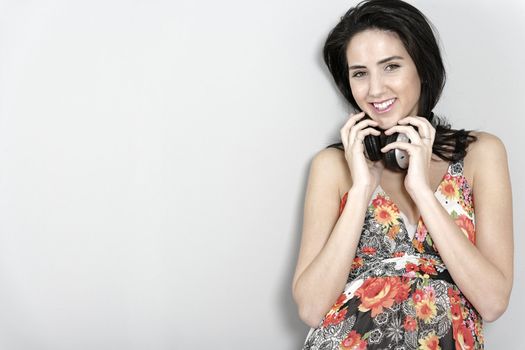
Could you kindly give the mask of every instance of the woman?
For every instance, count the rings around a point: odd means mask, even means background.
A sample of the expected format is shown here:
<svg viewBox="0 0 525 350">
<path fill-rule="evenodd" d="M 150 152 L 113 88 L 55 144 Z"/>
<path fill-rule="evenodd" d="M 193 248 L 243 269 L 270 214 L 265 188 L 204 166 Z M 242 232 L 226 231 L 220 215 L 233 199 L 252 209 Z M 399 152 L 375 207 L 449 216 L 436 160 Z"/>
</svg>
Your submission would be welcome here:
<svg viewBox="0 0 525 350">
<path fill-rule="evenodd" d="M 342 143 L 329 146 L 317 154 L 312 162 L 306 194 L 302 241 L 293 283 L 293 294 L 302 320 L 312 327 L 302 349 L 483 349 L 483 320 L 491 322 L 500 317 L 507 307 L 513 283 L 513 246 L 511 189 L 505 148 L 500 139 L 488 133 L 452 129 L 432 113 L 444 86 L 445 72 L 438 45 L 428 20 L 413 6 L 398 0 L 372 0 L 362 2 L 347 12 L 328 36 L 324 49 L 324 59 L 338 87 L 350 104 L 359 112 L 350 116 L 340 131 Z M 399 171 L 391 165 L 392 159 L 370 161 L 370 148 L 363 143 L 381 136 L 380 141 L 395 133 L 406 135 L 410 142 L 396 141 L 379 146 L 381 154 L 404 153 L 409 157 L 408 169 Z"/>
</svg>

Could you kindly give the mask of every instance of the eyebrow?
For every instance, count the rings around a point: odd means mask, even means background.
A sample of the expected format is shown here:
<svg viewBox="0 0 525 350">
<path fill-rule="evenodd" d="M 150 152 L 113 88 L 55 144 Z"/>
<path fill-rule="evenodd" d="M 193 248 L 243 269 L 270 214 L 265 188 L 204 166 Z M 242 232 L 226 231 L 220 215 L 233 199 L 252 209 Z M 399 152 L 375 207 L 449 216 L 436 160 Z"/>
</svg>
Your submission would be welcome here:
<svg viewBox="0 0 525 350">
<path fill-rule="evenodd" d="M 377 62 L 378 65 L 380 65 L 392 60 L 397 59 L 401 60 L 404 58 L 400 56 L 390 56 L 392 57 L 388 57 Z M 357 69 L 366 68 L 365 66 L 359 65 L 353 65 L 349 67 L 349 70 L 353 69 Z"/>
</svg>

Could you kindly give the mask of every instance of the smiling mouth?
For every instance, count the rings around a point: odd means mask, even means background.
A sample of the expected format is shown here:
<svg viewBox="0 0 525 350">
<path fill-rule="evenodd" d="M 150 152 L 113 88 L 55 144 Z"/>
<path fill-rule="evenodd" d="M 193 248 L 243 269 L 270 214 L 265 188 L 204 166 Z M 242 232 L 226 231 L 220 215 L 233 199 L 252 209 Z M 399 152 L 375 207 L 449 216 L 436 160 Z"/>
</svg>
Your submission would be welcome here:
<svg viewBox="0 0 525 350">
<path fill-rule="evenodd" d="M 394 98 L 387 100 L 380 103 L 370 103 L 378 113 L 381 113 L 389 111 L 392 107 L 396 99 L 397 98 Z"/>
</svg>

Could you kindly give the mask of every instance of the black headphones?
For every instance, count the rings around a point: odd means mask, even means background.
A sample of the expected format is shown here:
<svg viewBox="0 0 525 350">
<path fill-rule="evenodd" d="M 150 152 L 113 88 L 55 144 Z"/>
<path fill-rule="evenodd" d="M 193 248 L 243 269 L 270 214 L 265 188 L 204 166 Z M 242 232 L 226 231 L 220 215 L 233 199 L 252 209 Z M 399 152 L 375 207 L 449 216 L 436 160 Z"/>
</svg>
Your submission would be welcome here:
<svg viewBox="0 0 525 350">
<path fill-rule="evenodd" d="M 404 142 L 410 142 L 409 138 L 403 133 L 396 132 L 390 135 L 385 135 L 384 130 L 378 127 L 370 126 L 372 128 L 381 132 L 380 136 L 372 135 L 367 135 L 364 139 L 365 155 L 369 160 L 374 161 L 383 160 L 386 168 L 397 172 L 402 172 L 407 170 L 409 161 L 409 157 L 406 151 L 398 149 L 391 149 L 385 153 L 381 152 L 381 148 L 393 142 L 399 141 Z M 367 114 L 360 120 L 372 119 Z"/>
</svg>

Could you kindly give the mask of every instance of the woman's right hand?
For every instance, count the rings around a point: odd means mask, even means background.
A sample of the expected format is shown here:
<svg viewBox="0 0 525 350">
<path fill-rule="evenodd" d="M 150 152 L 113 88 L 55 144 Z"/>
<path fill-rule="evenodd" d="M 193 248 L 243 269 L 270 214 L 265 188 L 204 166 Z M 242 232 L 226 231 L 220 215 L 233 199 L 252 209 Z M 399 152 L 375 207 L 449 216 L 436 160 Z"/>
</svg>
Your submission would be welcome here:
<svg viewBox="0 0 525 350">
<path fill-rule="evenodd" d="M 361 119 L 365 116 L 365 112 L 352 114 L 340 131 L 341 139 L 345 149 L 345 157 L 350 170 L 352 181 L 352 187 L 364 188 L 371 193 L 379 184 L 384 165 L 381 161 L 373 162 L 366 158 L 364 152 L 364 145 L 363 141 L 366 135 L 380 135 L 381 132 L 369 126 L 378 126 L 377 122 L 371 119 Z"/>
</svg>

